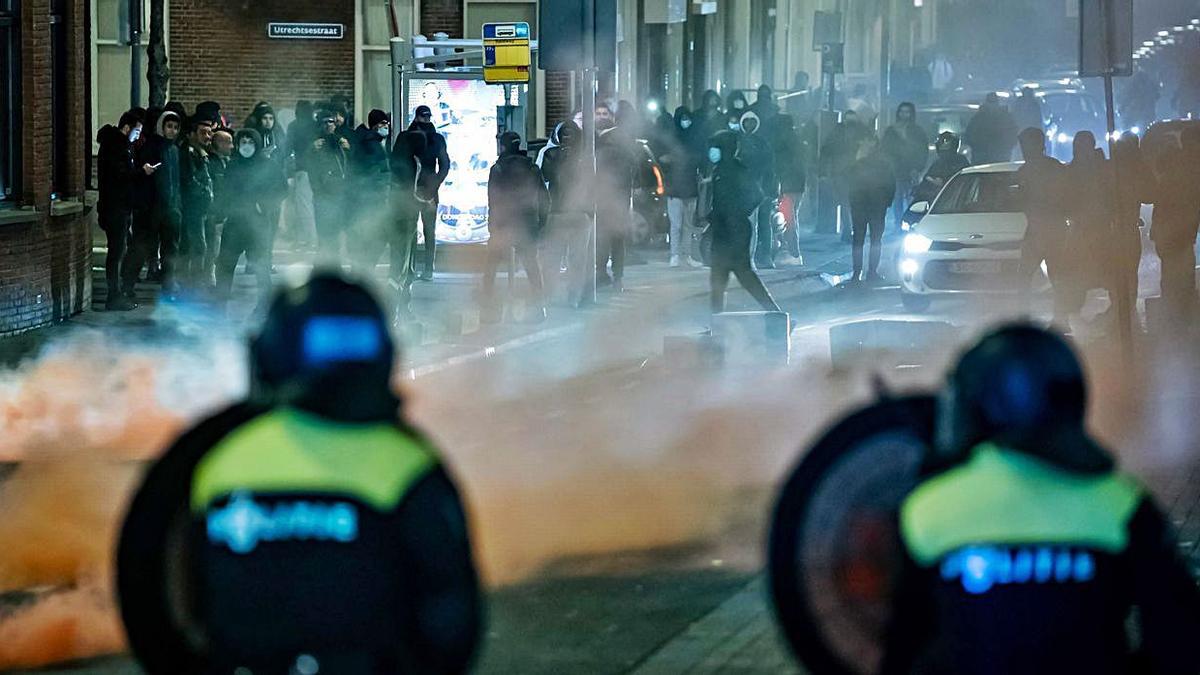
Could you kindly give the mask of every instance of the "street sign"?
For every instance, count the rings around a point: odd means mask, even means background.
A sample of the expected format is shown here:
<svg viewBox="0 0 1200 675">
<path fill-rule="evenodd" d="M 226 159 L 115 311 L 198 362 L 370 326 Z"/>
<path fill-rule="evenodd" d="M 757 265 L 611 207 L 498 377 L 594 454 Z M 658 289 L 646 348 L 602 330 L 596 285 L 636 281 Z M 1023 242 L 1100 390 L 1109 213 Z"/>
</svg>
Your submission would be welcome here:
<svg viewBox="0 0 1200 675">
<path fill-rule="evenodd" d="M 1133 0 L 1080 0 L 1080 63 L 1079 72 L 1081 77 L 1102 77 L 1109 74 L 1116 77 L 1133 75 Z"/>
<path fill-rule="evenodd" d="M 539 2 L 539 26 L 543 27 L 538 38 L 539 68 L 550 71 L 584 71 L 591 60 L 585 57 L 584 50 L 585 41 L 583 34 L 585 1 L 581 0 L 550 0 Z M 616 69 L 616 56 L 618 36 L 616 0 L 592 0 L 594 7 L 594 67 L 600 72 L 614 73 Z"/>
<path fill-rule="evenodd" d="M 821 51 L 824 44 L 844 43 L 842 35 L 842 16 L 840 12 L 817 11 L 814 16 L 813 33 L 813 51 Z"/>
<path fill-rule="evenodd" d="M 343 24 L 310 23 L 282 23 L 270 22 L 268 26 L 268 37 L 272 39 L 313 39 L 340 40 L 344 38 L 345 28 Z"/>
<path fill-rule="evenodd" d="M 821 72 L 825 74 L 840 74 L 844 72 L 844 44 L 840 43 L 826 43 L 821 46 Z"/>
<path fill-rule="evenodd" d="M 484 52 L 484 81 L 490 84 L 509 83 L 528 83 L 530 79 L 531 52 L 530 47 L 530 28 L 527 22 L 515 22 L 513 23 L 485 23 L 482 29 Z"/>
</svg>

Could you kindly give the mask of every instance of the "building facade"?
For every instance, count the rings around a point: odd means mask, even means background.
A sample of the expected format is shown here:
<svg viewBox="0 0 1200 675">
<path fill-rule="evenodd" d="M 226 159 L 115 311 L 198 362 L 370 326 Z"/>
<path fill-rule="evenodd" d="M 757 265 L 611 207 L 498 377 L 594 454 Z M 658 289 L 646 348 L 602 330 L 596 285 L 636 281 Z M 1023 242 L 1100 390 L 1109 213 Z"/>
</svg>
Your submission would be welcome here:
<svg viewBox="0 0 1200 675">
<path fill-rule="evenodd" d="M 67 318 L 90 305 L 91 287 L 90 277 L 92 244 L 89 208 L 85 202 L 89 149 L 87 117 L 77 112 L 88 109 L 88 35 L 87 6 L 83 0 L 0 0 L 0 336 L 20 333 Z"/>
</svg>

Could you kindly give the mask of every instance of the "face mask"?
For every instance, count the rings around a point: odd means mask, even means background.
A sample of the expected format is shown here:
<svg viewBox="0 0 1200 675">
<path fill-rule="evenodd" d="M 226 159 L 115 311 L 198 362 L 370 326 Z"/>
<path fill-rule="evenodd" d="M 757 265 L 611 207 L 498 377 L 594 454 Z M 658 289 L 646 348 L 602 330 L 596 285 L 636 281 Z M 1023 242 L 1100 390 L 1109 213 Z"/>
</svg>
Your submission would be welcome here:
<svg viewBox="0 0 1200 675">
<path fill-rule="evenodd" d="M 140 137 L 142 129 L 139 127 L 136 128 L 132 129 L 129 135 L 129 140 L 132 144 L 132 142 L 136 142 Z"/>
<path fill-rule="evenodd" d="M 377 129 L 377 133 L 380 137 L 384 137 L 384 138 L 388 137 L 390 132 L 388 127 L 381 127 Z"/>
<path fill-rule="evenodd" d="M 692 125 L 692 121 L 689 119 L 685 119 L 680 122 L 681 128 L 685 130 L 690 128 Z"/>
<path fill-rule="evenodd" d="M 741 131 L 739 123 L 735 122 L 730 122 L 728 125 L 729 130 L 734 131 Z"/>
<path fill-rule="evenodd" d="M 256 146 L 252 143 L 244 143 L 239 146 L 239 154 L 245 158 L 251 158 L 256 152 Z"/>
<path fill-rule="evenodd" d="M 742 101 L 738 101 L 734 103 L 734 108 L 738 110 L 744 109 L 745 105 Z"/>
<path fill-rule="evenodd" d="M 722 157 L 722 153 L 720 149 L 714 147 L 708 149 L 708 157 L 711 163 L 716 164 L 720 162 Z"/>
</svg>

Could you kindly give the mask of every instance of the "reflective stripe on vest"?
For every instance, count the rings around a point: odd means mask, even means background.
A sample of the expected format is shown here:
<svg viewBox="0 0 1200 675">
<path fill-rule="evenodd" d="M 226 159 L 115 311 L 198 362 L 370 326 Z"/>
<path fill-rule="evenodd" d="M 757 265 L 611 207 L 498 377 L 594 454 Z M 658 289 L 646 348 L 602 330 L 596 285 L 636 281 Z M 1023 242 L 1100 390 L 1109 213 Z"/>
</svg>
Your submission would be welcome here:
<svg viewBox="0 0 1200 675">
<path fill-rule="evenodd" d="M 433 453 L 421 443 L 391 424 L 352 425 L 331 423 L 294 409 L 280 409 L 258 416 L 229 434 L 202 458 L 194 473 L 191 494 L 191 510 L 202 514 L 214 501 L 240 492 L 261 493 L 310 493 L 349 496 L 383 513 L 395 508 L 410 488 L 439 464 Z"/>
<path fill-rule="evenodd" d="M 980 544 L 1058 544 L 1118 553 L 1127 546 L 1127 525 L 1144 494 L 1134 479 L 1118 473 L 1090 476 L 1068 473 L 1034 457 L 1015 451 L 1006 451 L 990 444 L 978 447 L 966 463 L 920 484 L 905 500 L 901 508 L 901 534 L 911 556 L 920 566 L 931 566 L 946 555 L 965 546 Z"/>
</svg>

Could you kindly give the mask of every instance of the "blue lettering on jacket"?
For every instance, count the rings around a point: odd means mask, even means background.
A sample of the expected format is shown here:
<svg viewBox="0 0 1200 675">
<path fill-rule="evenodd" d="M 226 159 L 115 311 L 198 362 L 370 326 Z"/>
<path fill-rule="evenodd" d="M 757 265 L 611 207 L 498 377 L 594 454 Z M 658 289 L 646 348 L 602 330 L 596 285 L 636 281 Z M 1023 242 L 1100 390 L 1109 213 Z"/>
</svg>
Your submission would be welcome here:
<svg viewBox="0 0 1200 675">
<path fill-rule="evenodd" d="M 1095 578 L 1096 564 L 1093 554 L 1087 551 L 1052 546 L 1012 547 L 988 545 L 976 545 L 959 549 L 944 559 L 940 566 L 940 575 L 945 582 L 959 580 L 964 590 L 971 594 L 984 594 L 999 585 L 1064 583 L 1087 583 Z"/>
<path fill-rule="evenodd" d="M 358 535 L 358 511 L 354 505 L 346 502 L 318 502 L 301 500 L 279 501 L 268 504 L 256 502 L 250 494 L 241 492 L 234 494 L 224 507 L 211 510 L 207 516 L 206 523 L 208 540 L 215 545 L 224 545 L 236 554 L 250 554 L 263 542 L 296 541 L 327 541 L 345 543 L 356 540 Z"/>
</svg>

